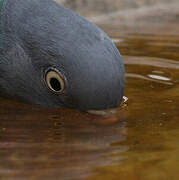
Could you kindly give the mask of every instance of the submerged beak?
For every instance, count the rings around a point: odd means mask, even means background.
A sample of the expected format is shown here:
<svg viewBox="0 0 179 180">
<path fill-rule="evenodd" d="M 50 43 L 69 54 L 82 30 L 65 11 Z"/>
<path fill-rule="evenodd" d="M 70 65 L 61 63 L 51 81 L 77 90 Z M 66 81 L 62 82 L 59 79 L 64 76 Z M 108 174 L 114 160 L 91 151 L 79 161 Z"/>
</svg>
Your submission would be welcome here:
<svg viewBox="0 0 179 180">
<path fill-rule="evenodd" d="M 86 111 L 90 114 L 91 114 L 99 116 L 105 116 L 103 117 L 108 116 L 106 117 L 116 114 L 119 107 L 117 108 L 102 110 L 90 110 Z M 124 105 L 128 100 L 128 98 L 124 96 L 123 95 L 123 100 L 120 106 L 120 107 Z"/>
</svg>

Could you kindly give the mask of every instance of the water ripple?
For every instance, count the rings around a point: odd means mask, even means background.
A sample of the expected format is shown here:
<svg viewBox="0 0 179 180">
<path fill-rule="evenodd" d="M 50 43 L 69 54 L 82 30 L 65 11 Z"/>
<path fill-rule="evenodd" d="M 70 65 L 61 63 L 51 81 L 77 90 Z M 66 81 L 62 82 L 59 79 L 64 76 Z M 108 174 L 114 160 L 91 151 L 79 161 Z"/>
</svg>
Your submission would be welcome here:
<svg viewBox="0 0 179 180">
<path fill-rule="evenodd" d="M 145 76 L 133 73 L 126 73 L 126 77 L 134 78 L 146 80 L 156 82 L 162 84 L 169 85 L 173 85 L 173 83 L 172 82 L 168 82 L 161 80 L 149 78 Z"/>
<path fill-rule="evenodd" d="M 134 57 L 128 56 L 124 56 L 124 64 L 137 65 L 146 65 L 150 66 L 159 67 L 170 69 L 179 69 L 179 62 L 174 60 L 167 59 L 161 58 L 151 57 L 153 58 L 149 57 L 138 57 L 132 56 Z"/>
</svg>

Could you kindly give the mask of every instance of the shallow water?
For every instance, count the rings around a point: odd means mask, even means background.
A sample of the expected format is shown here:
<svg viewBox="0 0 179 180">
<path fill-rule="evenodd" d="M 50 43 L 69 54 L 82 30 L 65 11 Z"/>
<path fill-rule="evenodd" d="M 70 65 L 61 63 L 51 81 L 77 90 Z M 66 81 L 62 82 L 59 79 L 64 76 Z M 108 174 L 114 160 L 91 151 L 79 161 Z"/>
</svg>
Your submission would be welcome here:
<svg viewBox="0 0 179 180">
<path fill-rule="evenodd" d="M 126 31 L 121 32 L 118 28 L 111 26 L 114 31 L 109 31 L 109 26 L 103 27 L 113 39 L 122 54 L 126 69 L 126 81 L 125 94 L 129 99 L 127 105 L 118 111 L 116 121 L 91 118 L 88 114 L 75 110 L 61 109 L 53 109 L 41 108 L 1 99 L 0 102 L 0 179 L 7 180 L 37 180 L 41 179 L 46 180 L 96 180 L 137 180 L 141 179 L 150 180 L 175 180 L 179 179 L 179 82 L 179 34 L 169 34 L 158 31 L 150 33 L 133 33 Z"/>
</svg>

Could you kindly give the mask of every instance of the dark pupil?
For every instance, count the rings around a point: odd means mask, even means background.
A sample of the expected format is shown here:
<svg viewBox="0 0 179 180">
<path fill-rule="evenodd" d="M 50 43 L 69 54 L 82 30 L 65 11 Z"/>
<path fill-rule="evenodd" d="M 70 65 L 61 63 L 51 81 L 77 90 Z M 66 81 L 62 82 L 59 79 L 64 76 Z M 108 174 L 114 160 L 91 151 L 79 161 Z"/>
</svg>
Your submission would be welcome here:
<svg viewBox="0 0 179 180">
<path fill-rule="evenodd" d="M 53 78 L 50 79 L 50 84 L 53 90 L 57 91 L 61 91 L 62 88 L 60 82 L 57 80 L 59 79 Z"/>
</svg>

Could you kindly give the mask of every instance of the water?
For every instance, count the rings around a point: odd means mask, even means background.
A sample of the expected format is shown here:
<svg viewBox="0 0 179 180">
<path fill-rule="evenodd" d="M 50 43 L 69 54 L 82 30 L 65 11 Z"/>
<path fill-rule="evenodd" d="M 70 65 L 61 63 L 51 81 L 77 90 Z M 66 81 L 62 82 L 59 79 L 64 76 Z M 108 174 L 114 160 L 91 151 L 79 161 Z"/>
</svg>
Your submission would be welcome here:
<svg viewBox="0 0 179 180">
<path fill-rule="evenodd" d="M 179 115 L 179 35 L 176 31 L 172 33 L 166 29 L 158 29 L 158 31 L 154 31 L 155 27 L 147 28 L 144 26 L 140 32 L 134 34 L 136 26 L 133 29 L 129 28 L 124 31 L 116 25 L 100 25 L 113 39 L 122 54 L 126 69 L 126 81 L 125 94 L 129 99 L 126 106 L 119 110 L 115 119 L 98 119 L 93 118 L 87 114 L 76 110 L 40 108 L 3 99 L 0 100 L 0 179 L 5 180 L 69 180 L 141 180 L 179 180 Z M 175 31 L 179 26 L 175 25 Z"/>
</svg>

